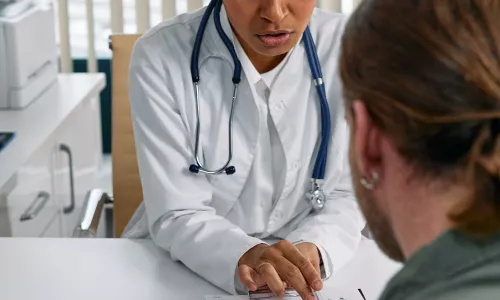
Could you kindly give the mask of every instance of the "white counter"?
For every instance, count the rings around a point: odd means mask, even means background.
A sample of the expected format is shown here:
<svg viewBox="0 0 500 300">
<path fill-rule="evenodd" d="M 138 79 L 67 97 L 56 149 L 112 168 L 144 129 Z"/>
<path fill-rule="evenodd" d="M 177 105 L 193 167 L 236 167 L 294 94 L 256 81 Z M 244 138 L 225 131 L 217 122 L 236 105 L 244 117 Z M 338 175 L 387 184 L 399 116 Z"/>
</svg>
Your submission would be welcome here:
<svg viewBox="0 0 500 300">
<path fill-rule="evenodd" d="M 28 107 L 22 110 L 0 110 L 0 131 L 15 132 L 16 136 L 0 153 L 0 188 L 4 185 L 30 157 L 33 153 L 54 131 L 71 113 L 76 107 L 79 104 L 89 97 L 93 97 L 103 89 L 105 85 L 105 78 L 103 74 L 86 74 L 62 74 L 58 75 L 58 80 L 36 100 Z"/>
<path fill-rule="evenodd" d="M 172 262 L 166 253 L 156 248 L 150 240 L 98 239 L 67 239 L 5 238 L 0 240 L 0 300 L 67 300 L 106 300 L 110 299 L 125 300 L 203 300 L 205 295 L 224 295 L 224 292 L 206 282 L 180 264 Z M 330 279 L 326 284 L 323 293 L 324 298 L 334 300 L 330 295 L 344 293 L 356 296 L 355 300 L 361 300 L 356 289 L 361 288 L 368 300 L 375 300 L 390 277 L 399 269 L 399 265 L 392 262 L 383 256 L 372 241 L 364 240 L 354 260 Z M 350 296 L 343 294 L 347 300 L 351 300 Z"/>
</svg>

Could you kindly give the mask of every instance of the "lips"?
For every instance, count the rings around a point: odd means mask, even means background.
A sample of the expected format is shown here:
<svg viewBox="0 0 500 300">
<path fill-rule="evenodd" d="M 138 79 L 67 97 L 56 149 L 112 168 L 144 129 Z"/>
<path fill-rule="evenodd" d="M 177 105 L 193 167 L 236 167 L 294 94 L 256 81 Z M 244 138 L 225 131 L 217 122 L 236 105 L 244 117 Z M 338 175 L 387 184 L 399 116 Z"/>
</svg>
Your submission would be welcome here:
<svg viewBox="0 0 500 300">
<path fill-rule="evenodd" d="M 271 32 L 263 34 L 259 34 L 258 37 L 262 43 L 263 42 L 266 46 L 271 47 L 276 47 L 284 44 L 290 39 L 291 33 L 292 32 L 283 31 L 279 32 Z"/>
</svg>

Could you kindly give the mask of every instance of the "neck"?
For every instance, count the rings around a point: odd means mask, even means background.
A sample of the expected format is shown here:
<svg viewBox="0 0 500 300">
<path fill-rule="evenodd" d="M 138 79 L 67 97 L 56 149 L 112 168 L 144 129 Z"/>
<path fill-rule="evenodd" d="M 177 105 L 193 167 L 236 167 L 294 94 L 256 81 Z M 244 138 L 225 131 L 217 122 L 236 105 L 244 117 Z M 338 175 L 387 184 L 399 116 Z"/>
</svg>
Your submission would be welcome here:
<svg viewBox="0 0 500 300">
<path fill-rule="evenodd" d="M 252 56 L 245 50 L 250 60 L 256 69 L 259 73 L 260 74 L 266 73 L 272 70 L 278 66 L 284 59 L 286 57 L 286 53 L 279 56 L 271 57 L 269 57 L 258 54 Z"/>
<path fill-rule="evenodd" d="M 406 258 L 410 257 L 421 248 L 429 244 L 442 234 L 450 229 L 454 226 L 449 220 L 448 215 L 450 211 L 457 203 L 457 199 L 463 199 L 464 195 L 468 194 L 466 189 L 458 187 L 457 188 L 443 187 L 436 188 L 429 184 L 416 187 L 410 184 L 403 184 L 401 189 L 399 189 L 399 195 L 396 194 L 390 197 L 398 200 L 391 203 L 389 207 L 392 225 L 395 231 L 395 236 L 399 243 Z M 438 188 L 440 193 L 435 193 Z"/>
</svg>

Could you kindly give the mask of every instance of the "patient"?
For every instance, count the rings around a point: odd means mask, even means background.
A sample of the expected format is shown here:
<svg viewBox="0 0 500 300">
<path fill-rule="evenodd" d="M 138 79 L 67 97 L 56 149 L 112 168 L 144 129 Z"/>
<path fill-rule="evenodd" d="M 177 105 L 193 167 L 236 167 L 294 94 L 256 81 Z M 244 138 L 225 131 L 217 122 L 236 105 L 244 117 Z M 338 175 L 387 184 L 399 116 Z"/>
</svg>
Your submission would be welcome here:
<svg viewBox="0 0 500 300">
<path fill-rule="evenodd" d="M 345 32 L 341 60 L 341 73 L 347 110 L 347 118 L 351 127 L 350 161 L 358 198 L 372 233 L 380 248 L 394 260 L 405 262 L 405 266 L 389 283 L 381 298 L 398 300 L 431 299 L 500 299 L 500 41 L 500 0 L 365 0 L 351 18 Z"/>
</svg>

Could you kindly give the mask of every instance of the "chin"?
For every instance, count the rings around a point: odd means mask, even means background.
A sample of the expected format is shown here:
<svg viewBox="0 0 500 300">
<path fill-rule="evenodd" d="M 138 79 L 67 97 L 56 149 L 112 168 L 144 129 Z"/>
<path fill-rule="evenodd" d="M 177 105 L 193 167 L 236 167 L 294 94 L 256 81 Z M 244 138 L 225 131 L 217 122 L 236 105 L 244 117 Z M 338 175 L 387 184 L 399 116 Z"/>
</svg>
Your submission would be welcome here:
<svg viewBox="0 0 500 300">
<path fill-rule="evenodd" d="M 267 46 L 262 43 L 262 42 L 258 41 L 258 43 L 254 48 L 255 51 L 262 55 L 270 57 L 274 57 L 278 56 L 285 55 L 296 45 L 296 41 L 289 41 L 282 45 L 273 47 Z"/>
</svg>

